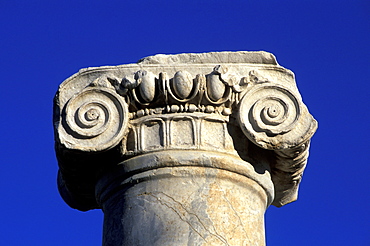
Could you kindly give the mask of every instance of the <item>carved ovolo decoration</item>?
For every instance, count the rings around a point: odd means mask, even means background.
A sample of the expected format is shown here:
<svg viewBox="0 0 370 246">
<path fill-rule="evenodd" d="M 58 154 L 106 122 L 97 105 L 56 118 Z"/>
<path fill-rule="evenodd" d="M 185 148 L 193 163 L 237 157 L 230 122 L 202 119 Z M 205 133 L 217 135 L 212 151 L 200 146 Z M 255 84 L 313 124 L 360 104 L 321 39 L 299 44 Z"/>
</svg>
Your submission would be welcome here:
<svg viewBox="0 0 370 246">
<path fill-rule="evenodd" d="M 236 112 L 241 128 L 248 139 L 260 147 L 267 149 L 285 149 L 294 147 L 308 140 L 313 134 L 317 126 L 296 93 L 289 89 L 259 76 L 257 70 L 251 70 L 246 76 L 239 78 L 232 74 L 228 74 L 226 66 L 218 65 L 208 75 L 198 74 L 193 78 L 188 71 L 177 71 L 171 78 L 165 71 L 157 75 L 145 70 L 140 70 L 134 73 L 134 80 L 127 77 L 120 78 L 110 75 L 105 75 L 96 79 L 69 100 L 65 107 L 64 127 L 69 134 L 60 143 L 72 149 L 98 151 L 109 149 L 117 145 L 127 130 L 128 121 L 145 116 L 181 113 L 191 114 L 198 112 L 209 114 L 218 114 L 227 120 L 228 116 Z"/>
<path fill-rule="evenodd" d="M 73 76 L 61 85 L 55 100 L 54 121 L 58 154 L 65 150 L 92 153 L 104 152 L 119 146 L 122 155 L 128 157 L 152 151 L 175 149 L 201 149 L 231 153 L 235 152 L 232 137 L 228 132 L 227 125 L 232 124 L 238 126 L 249 141 L 264 150 L 271 150 L 275 152 L 275 160 L 270 163 L 272 178 L 275 183 L 275 205 L 280 206 L 295 200 L 300 179 L 307 161 L 309 141 L 317 128 L 317 123 L 309 113 L 300 96 L 292 72 L 278 65 L 274 57 L 267 53 L 241 54 L 239 60 L 238 55 L 230 54 L 230 57 L 238 58 L 224 63 L 212 59 L 185 64 L 180 61 L 162 65 L 154 57 L 137 64 L 87 69 Z M 219 141 L 214 142 L 206 140 L 209 134 Z"/>
</svg>

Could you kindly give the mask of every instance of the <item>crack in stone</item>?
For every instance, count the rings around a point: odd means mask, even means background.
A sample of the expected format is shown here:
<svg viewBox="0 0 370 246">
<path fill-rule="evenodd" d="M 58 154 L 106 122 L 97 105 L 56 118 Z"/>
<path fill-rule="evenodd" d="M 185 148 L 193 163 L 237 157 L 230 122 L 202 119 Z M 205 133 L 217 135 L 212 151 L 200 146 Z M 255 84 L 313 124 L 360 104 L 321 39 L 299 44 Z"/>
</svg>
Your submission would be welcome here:
<svg viewBox="0 0 370 246">
<path fill-rule="evenodd" d="M 219 189 L 223 194 L 223 196 L 226 201 L 232 210 L 233 210 L 239 221 L 239 223 L 246 236 L 244 240 L 243 239 L 243 244 L 244 246 L 244 242 L 247 240 L 250 242 L 248 243 L 252 243 L 250 239 L 247 236 L 248 234 L 244 227 L 244 225 L 239 215 L 235 209 L 234 208 L 230 201 L 228 199 L 224 190 L 224 189 L 217 184 L 216 184 L 219 188 Z M 237 227 L 236 225 L 235 229 Z"/>
<path fill-rule="evenodd" d="M 223 237 L 218 233 L 217 232 L 215 228 L 212 223 L 212 226 L 215 233 L 210 232 L 207 228 L 195 213 L 192 213 L 187 210 L 181 203 L 177 201 L 173 198 L 162 192 L 158 192 L 166 196 L 172 200 L 176 203 L 180 205 L 188 214 L 194 215 L 199 222 L 203 227 L 204 229 L 224 243 L 224 244 L 229 245 L 226 239 Z"/>
<path fill-rule="evenodd" d="M 212 224 L 213 229 L 215 232 L 213 233 L 209 230 L 207 228 L 196 214 L 189 211 L 179 202 L 170 196 L 162 192 L 158 192 L 156 193 L 162 194 L 180 206 L 188 215 L 193 216 L 196 218 L 199 223 L 203 228 L 206 231 L 226 245 L 229 246 L 227 240 L 217 233 L 213 225 Z M 181 220 L 187 223 L 205 242 L 207 242 L 206 238 L 202 236 L 200 232 L 195 229 L 193 225 L 187 220 L 183 218 L 179 211 L 178 211 L 160 198 L 160 197 L 155 196 L 152 192 L 150 193 L 144 192 L 146 193 L 140 194 L 143 195 L 147 195 L 151 196 L 156 199 L 159 203 L 169 208 L 177 214 Z"/>
<path fill-rule="evenodd" d="M 167 207 L 176 213 L 182 221 L 186 222 L 206 243 L 208 241 L 191 225 L 188 221 L 183 218 L 182 217 L 180 213 L 177 210 L 166 203 L 158 197 L 151 193 L 144 192 L 146 193 L 140 195 L 148 195 L 154 198 L 161 204 Z M 158 192 L 165 195 L 170 198 L 169 196 L 161 192 Z M 190 214 L 185 208 L 184 210 Z M 195 214 L 193 215 L 196 217 L 198 217 Z"/>
</svg>

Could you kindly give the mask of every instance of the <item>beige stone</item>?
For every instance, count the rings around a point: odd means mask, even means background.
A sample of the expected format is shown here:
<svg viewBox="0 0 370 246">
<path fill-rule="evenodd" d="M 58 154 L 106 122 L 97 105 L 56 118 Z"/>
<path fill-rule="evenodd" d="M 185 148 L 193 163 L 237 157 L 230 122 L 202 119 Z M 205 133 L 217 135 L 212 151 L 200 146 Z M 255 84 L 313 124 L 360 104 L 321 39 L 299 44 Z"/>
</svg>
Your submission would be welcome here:
<svg viewBox="0 0 370 246">
<path fill-rule="evenodd" d="M 307 160 L 310 139 L 318 126 L 303 103 L 291 71 L 280 66 L 272 54 L 265 52 L 213 52 L 200 54 L 158 55 L 145 58 L 136 63 L 118 66 L 83 69 L 62 83 L 55 98 L 54 111 L 54 124 L 57 155 L 60 167 L 58 179 L 60 192 L 64 200 L 72 207 L 81 210 L 101 208 L 105 215 L 103 244 L 108 245 L 264 245 L 264 212 L 269 205 L 282 206 L 297 199 L 298 188 Z"/>
</svg>

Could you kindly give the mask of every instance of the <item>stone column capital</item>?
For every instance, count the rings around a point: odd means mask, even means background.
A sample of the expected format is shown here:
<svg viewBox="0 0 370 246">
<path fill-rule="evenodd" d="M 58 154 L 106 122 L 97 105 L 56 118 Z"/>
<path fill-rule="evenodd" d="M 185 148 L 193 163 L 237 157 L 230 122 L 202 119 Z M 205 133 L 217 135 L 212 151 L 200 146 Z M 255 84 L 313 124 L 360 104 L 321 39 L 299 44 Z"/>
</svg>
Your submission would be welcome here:
<svg viewBox="0 0 370 246">
<path fill-rule="evenodd" d="M 56 149 L 60 170 L 58 179 L 60 192 L 67 203 L 74 208 L 85 210 L 100 207 L 99 200 L 96 196 L 96 186 L 102 174 L 115 165 L 131 158 L 157 153 L 156 158 L 166 158 L 165 166 L 186 165 L 210 166 L 231 171 L 247 176 L 251 173 L 248 169 L 237 161 L 223 162 L 218 166 L 207 157 L 196 163 L 191 161 L 192 157 L 183 162 L 167 160 L 169 156 L 166 151 L 190 151 L 186 153 L 209 153 L 216 158 L 225 158 L 225 154 L 236 160 L 245 161 L 254 165 L 256 174 L 252 180 L 263 183 L 258 173 L 260 166 L 264 166 L 275 187 L 263 187 L 267 190 L 272 189 L 269 204 L 280 206 L 296 200 L 298 186 L 307 161 L 309 142 L 317 127 L 317 123 L 310 114 L 303 102 L 296 86 L 294 75 L 291 71 L 280 66 L 272 54 L 265 52 L 216 52 L 200 54 L 159 55 L 145 58 L 134 64 L 83 69 L 62 83 L 54 100 L 54 122 Z M 127 172 L 136 173 L 154 168 L 154 166 L 144 167 L 138 163 L 124 167 Z"/>
</svg>

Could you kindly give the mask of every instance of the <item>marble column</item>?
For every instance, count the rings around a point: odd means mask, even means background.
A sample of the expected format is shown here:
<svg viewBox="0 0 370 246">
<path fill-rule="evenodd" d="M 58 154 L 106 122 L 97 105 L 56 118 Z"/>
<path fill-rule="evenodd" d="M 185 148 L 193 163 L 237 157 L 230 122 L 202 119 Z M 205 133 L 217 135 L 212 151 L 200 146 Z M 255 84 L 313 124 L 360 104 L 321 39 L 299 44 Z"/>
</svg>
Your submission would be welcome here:
<svg viewBox="0 0 370 246">
<path fill-rule="evenodd" d="M 79 210 L 102 209 L 104 213 L 103 245 L 265 245 L 264 214 L 269 205 L 282 206 L 297 199 L 298 188 L 307 160 L 310 140 L 317 128 L 317 124 L 303 103 L 291 71 L 280 66 L 272 54 L 265 52 L 214 52 L 197 54 L 157 55 L 145 58 L 134 64 L 82 69 L 61 84 L 54 101 L 54 122 L 56 149 L 59 166 L 58 185 L 61 196 L 68 205 Z"/>
</svg>

